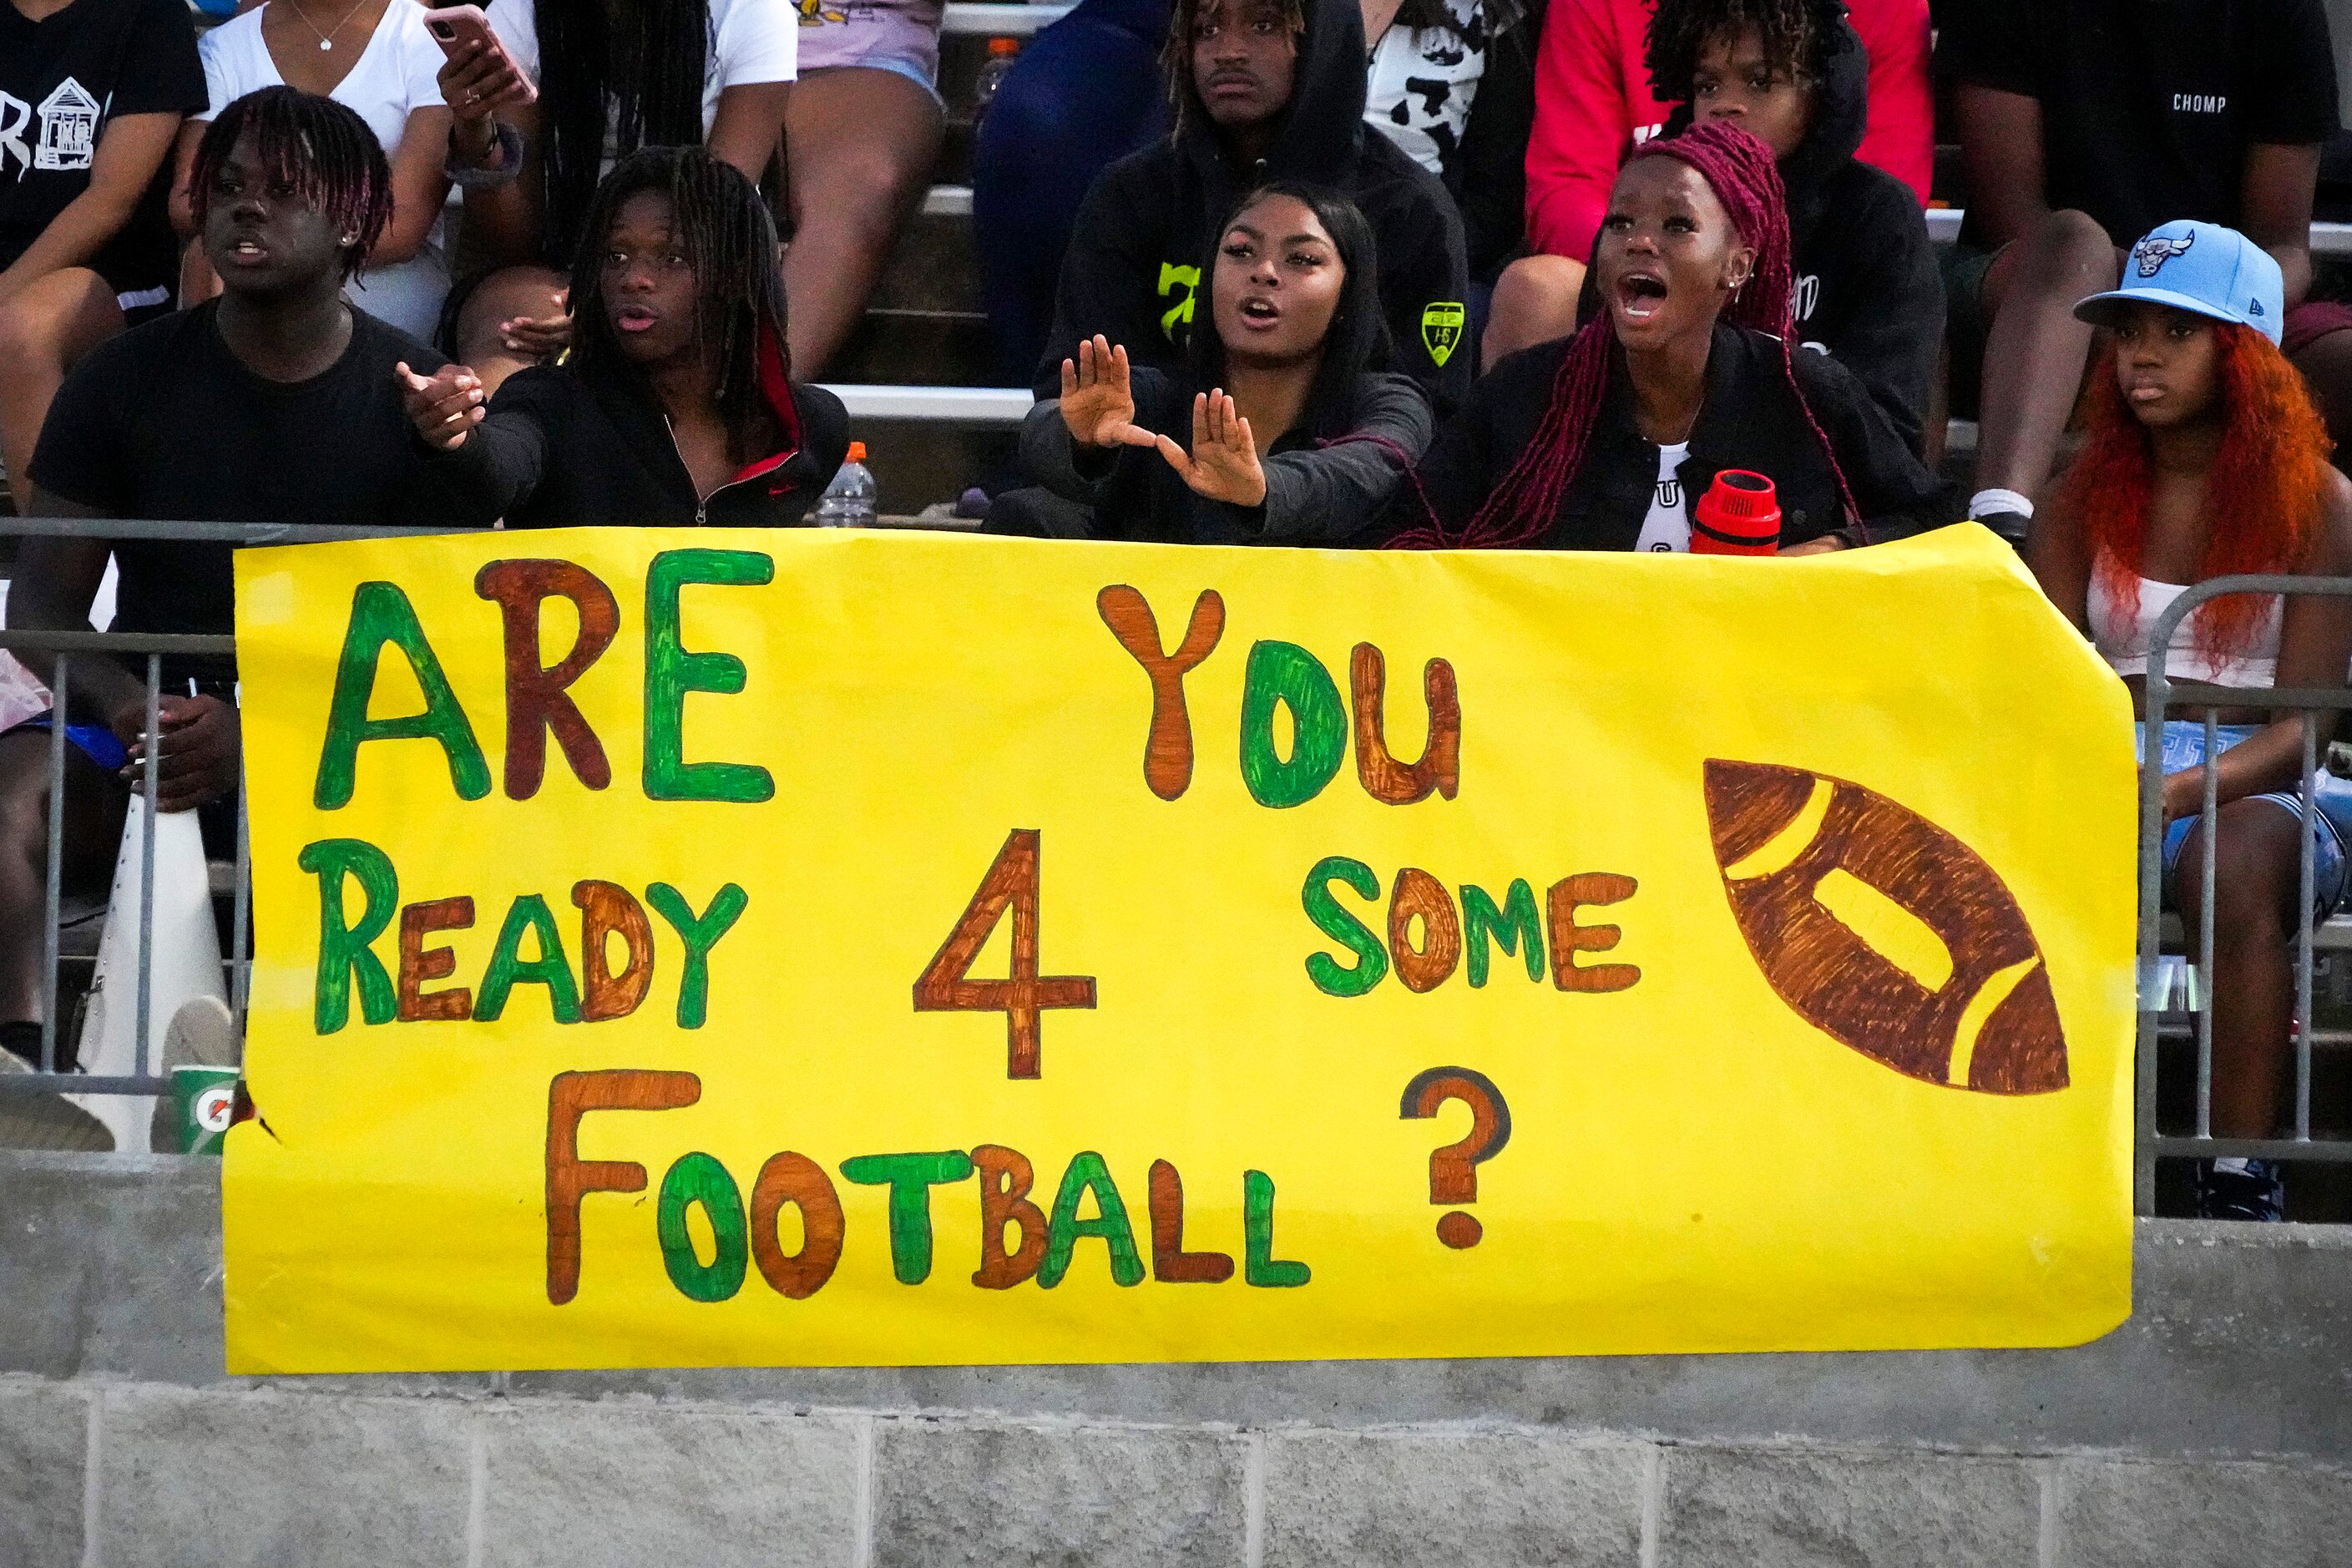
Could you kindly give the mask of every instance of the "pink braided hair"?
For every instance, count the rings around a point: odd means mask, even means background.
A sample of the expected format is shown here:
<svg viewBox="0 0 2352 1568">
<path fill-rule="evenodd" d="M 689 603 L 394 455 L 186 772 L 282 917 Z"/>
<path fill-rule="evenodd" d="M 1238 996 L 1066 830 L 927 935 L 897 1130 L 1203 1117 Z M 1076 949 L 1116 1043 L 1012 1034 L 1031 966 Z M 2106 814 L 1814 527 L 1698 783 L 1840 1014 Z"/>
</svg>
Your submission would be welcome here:
<svg viewBox="0 0 2352 1568">
<path fill-rule="evenodd" d="M 1667 155 L 1684 163 L 1706 179 L 1742 238 L 1757 251 L 1754 273 L 1722 312 L 1730 323 L 1774 336 L 1780 343 L 1783 374 L 1832 470 L 1846 516 L 1858 521 L 1861 515 L 1830 442 L 1798 388 L 1791 361 L 1793 277 L 1783 185 L 1770 149 L 1754 135 L 1726 123 L 1696 123 L 1676 137 L 1643 142 L 1628 160 Z M 1606 389 L 1611 360 L 1612 327 L 1605 310 L 1578 330 L 1555 375 L 1547 405 L 1528 442 L 1475 514 L 1457 534 L 1446 528 L 1414 479 L 1425 523 L 1391 540 L 1395 548 L 1517 548 L 1530 544 L 1547 531 L 1579 469 Z"/>
</svg>

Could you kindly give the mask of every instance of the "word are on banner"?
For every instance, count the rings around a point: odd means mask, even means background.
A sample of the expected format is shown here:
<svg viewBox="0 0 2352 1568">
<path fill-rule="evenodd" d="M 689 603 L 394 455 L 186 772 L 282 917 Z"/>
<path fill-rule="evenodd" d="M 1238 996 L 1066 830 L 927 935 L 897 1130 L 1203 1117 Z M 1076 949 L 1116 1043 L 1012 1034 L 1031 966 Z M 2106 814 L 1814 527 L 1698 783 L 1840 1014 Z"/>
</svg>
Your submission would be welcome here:
<svg viewBox="0 0 2352 1568">
<path fill-rule="evenodd" d="M 2135 763 L 2124 690 L 1990 536 L 1959 528 L 1899 545 L 1797 561 L 1589 554 L 1242 551 L 811 531 L 574 531 L 326 544 L 241 552 L 238 626 L 257 910 L 247 1079 L 258 1117 L 228 1131 L 224 1191 L 232 1373 L 1430 1357 L 2067 1344 L 2128 1314 Z"/>
</svg>

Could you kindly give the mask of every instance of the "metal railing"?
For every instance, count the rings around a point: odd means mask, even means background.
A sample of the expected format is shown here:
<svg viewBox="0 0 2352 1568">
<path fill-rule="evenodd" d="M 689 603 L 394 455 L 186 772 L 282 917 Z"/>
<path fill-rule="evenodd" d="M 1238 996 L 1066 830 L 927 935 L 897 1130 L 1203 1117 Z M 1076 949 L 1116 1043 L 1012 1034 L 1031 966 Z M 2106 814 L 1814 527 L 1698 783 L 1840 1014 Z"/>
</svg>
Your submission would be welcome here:
<svg viewBox="0 0 2352 1568">
<path fill-rule="evenodd" d="M 2232 595 L 2352 596 L 2352 579 L 2241 574 L 2190 586 L 2158 615 L 2149 634 L 2140 783 L 2137 1068 L 2135 1205 L 2140 1214 L 2155 1213 L 2157 1162 L 2162 1158 L 2257 1158 L 2285 1162 L 2352 1163 L 2352 1138 L 2315 1138 L 2311 1121 L 2314 1045 L 2352 1045 L 2352 1030 L 2316 1030 L 2314 1026 L 2315 929 L 2329 912 L 2315 910 L 2316 835 L 2325 830 L 2315 794 L 2321 756 L 2317 732 L 2319 715 L 2352 710 L 2352 689 L 2230 688 L 2172 680 L 2163 668 L 2178 627 L 2204 603 Z M 2286 1137 L 2217 1138 L 2212 1134 L 2214 953 L 2218 837 L 2218 712 L 2225 709 L 2290 710 L 2300 715 L 2302 747 L 2297 795 L 2301 823 L 2294 968 L 2292 1133 Z M 2174 993 L 2162 951 L 2164 855 L 2162 735 L 2168 709 L 2202 713 L 2204 731 L 2197 875 L 2200 880 L 2192 993 L 2183 1009 L 2167 1009 Z M 2167 1039 L 2195 1041 L 2194 1132 L 2168 1135 L 2158 1127 L 2159 1047 Z"/>
<path fill-rule="evenodd" d="M 144 732 L 152 736 L 159 727 L 164 659 L 173 658 L 231 658 L 236 649 L 233 636 L 0 629 L 0 647 L 49 688 L 53 704 L 47 743 L 41 1029 L 39 1059 L 30 1073 L 0 1073 L 0 1096 L 50 1093 L 147 1096 L 168 1094 L 172 1086 L 152 1058 L 156 833 L 152 829 L 160 759 L 158 748 L 146 746 L 135 795 L 144 805 L 149 828 L 142 833 L 135 974 L 135 1054 L 130 1073 L 59 1071 L 63 952 L 68 725 L 72 713 L 68 681 L 77 658 L 138 659 L 144 663 Z M 238 546 L 297 543 L 461 531 L 432 528 L 313 526 L 102 519 L 0 518 L 0 535 L 113 540 L 156 539 Z M 228 1005 L 240 1056 L 250 980 L 250 846 L 244 789 L 236 790 L 230 942 L 223 956 Z"/>
<path fill-rule="evenodd" d="M 2303 765 L 2298 791 L 2307 828 L 2301 842 L 2298 908 L 2314 906 L 2318 714 L 2352 710 L 2352 690 L 2225 688 L 2171 680 L 2157 658 L 2147 675 L 2147 755 L 2160 758 L 2162 727 L 2167 712 L 2186 710 L 2205 714 L 2200 919 L 2192 937 L 2199 992 L 2189 1019 L 2165 1010 L 2167 987 L 2157 983 L 2163 965 L 2161 766 L 2140 770 L 2137 1084 L 2135 1196 L 2138 1212 L 2153 1213 L 2157 1160 L 2237 1155 L 2291 1161 L 2352 1163 L 2352 1138 L 2315 1137 L 2312 1119 L 2313 1047 L 2352 1046 L 2352 1029 L 2321 1030 L 2313 1026 L 2315 929 L 2302 921 L 2294 938 L 2294 1104 L 2290 1136 L 2252 1139 L 2211 1136 L 2213 1050 L 2210 977 L 2214 960 L 2218 709 L 2252 707 L 2302 713 Z M 53 805 L 47 817 L 40 1060 L 35 1072 L 0 1074 L 0 1095 L 36 1093 L 162 1095 L 171 1090 L 152 1056 L 155 835 L 142 836 L 136 951 L 136 1058 L 128 1073 L 58 1071 L 66 813 Z M 166 658 L 233 656 L 232 637 L 0 630 L 0 645 L 63 699 L 75 658 L 130 657 L 143 661 L 146 731 L 153 733 L 158 721 Z M 439 533 L 453 530 L 45 519 L 0 519 L 0 535 L 173 540 L 242 546 Z M 2166 649 L 2181 622 L 2209 600 L 2232 594 L 2352 595 L 2352 579 L 2248 575 L 2216 579 L 2187 590 L 2158 616 L 2148 643 Z M 250 847 L 242 790 L 237 802 L 230 942 L 223 957 L 228 1003 L 240 1047 L 250 984 Z M 2191 1133 L 2167 1133 L 2157 1121 L 2160 1047 L 2194 1040 L 2197 1109 Z M 68 738 L 63 724 L 52 722 L 47 738 L 47 782 L 52 803 L 63 800 Z M 148 748 L 136 793 L 152 805 L 157 787 L 158 752 Z"/>
</svg>

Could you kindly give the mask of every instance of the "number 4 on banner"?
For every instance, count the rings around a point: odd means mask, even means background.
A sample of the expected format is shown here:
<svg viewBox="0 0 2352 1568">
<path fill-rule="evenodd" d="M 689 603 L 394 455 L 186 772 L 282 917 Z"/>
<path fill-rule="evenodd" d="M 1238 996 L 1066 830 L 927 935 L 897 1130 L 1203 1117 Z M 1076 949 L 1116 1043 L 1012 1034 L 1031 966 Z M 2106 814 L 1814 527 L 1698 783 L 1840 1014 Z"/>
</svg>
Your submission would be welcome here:
<svg viewBox="0 0 2352 1568">
<path fill-rule="evenodd" d="M 912 987 L 916 1011 L 1003 1011 L 1008 1016 L 1008 1079 L 1035 1079 L 1040 1076 L 1041 1011 L 1051 1008 L 1095 1008 L 1097 982 L 1090 976 L 1039 976 L 1039 888 L 1041 837 L 1037 829 L 1015 829 L 1009 835 L 980 886 L 942 945 Z M 1003 980 L 969 979 L 967 971 L 1010 906 L 1013 917 L 1009 976 Z"/>
</svg>

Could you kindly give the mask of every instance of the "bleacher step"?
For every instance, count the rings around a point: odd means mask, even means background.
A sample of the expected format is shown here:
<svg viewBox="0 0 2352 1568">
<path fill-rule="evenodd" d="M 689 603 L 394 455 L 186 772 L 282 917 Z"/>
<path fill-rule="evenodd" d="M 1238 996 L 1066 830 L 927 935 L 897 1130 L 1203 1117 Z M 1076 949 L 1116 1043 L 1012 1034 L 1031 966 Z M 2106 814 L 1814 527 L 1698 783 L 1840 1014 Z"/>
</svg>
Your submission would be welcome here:
<svg viewBox="0 0 2352 1568">
<path fill-rule="evenodd" d="M 891 311 L 943 311 L 977 314 L 983 311 L 970 216 L 934 214 L 926 209 L 906 224 L 869 303 L 869 309 Z"/>
</svg>

